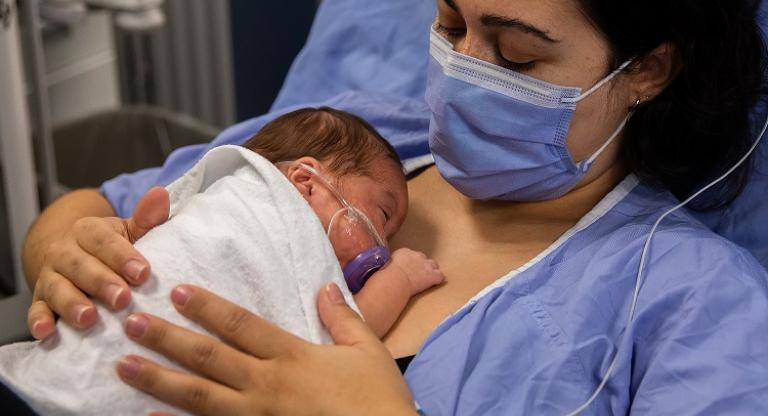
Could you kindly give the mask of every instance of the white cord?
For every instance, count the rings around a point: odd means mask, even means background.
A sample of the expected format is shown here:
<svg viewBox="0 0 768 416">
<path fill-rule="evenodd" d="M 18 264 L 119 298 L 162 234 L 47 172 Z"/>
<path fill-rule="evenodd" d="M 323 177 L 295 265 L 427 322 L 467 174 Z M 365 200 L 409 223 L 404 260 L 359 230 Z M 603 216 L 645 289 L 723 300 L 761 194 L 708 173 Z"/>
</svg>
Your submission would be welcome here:
<svg viewBox="0 0 768 416">
<path fill-rule="evenodd" d="M 651 240 L 658 226 L 667 216 L 681 208 L 729 176 L 745 162 L 754 152 L 768 129 L 768 118 L 765 123 L 760 134 L 748 152 L 730 169 L 720 177 L 691 196 L 684 201 L 673 208 L 667 211 L 655 222 L 645 243 L 642 252 L 632 301 L 628 318 L 627 327 L 629 327 L 634 318 L 639 292 L 642 285 L 642 276 L 646 261 Z M 566 415 L 569 416 L 574 416 L 579 414 L 592 404 L 604 388 L 612 374 L 618 361 L 618 349 L 601 382 L 588 400 L 576 409 Z M 626 336 L 626 330 L 624 336 Z"/>
</svg>

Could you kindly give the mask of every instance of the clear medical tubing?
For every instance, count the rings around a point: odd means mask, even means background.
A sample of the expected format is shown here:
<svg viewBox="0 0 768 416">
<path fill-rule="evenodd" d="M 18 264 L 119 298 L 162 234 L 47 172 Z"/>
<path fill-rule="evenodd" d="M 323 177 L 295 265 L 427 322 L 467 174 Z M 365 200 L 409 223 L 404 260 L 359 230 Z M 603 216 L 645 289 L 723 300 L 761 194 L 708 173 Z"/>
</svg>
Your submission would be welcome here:
<svg viewBox="0 0 768 416">
<path fill-rule="evenodd" d="M 768 129 L 768 118 L 765 123 L 759 135 L 750 149 L 737 163 L 724 174 L 676 206 L 665 212 L 654 224 L 644 245 L 642 252 L 630 309 L 628 317 L 627 326 L 629 326 L 634 318 L 640 289 L 642 285 L 643 274 L 647 259 L 648 252 L 652 238 L 659 225 L 667 216 L 683 207 L 714 186 L 722 181 L 730 175 L 744 163 L 745 163 L 754 152 Z M 595 390 L 590 398 L 579 407 L 567 414 L 567 416 L 575 416 L 587 409 L 598 396 L 604 388 L 611 376 L 618 361 L 619 356 L 617 351 L 610 365 L 597 388 Z"/>
<path fill-rule="evenodd" d="M 336 255 L 354 253 L 350 258 L 339 258 L 346 283 L 351 292 L 355 294 L 364 286 L 371 275 L 383 267 L 390 260 L 390 252 L 385 241 L 376 230 L 369 218 L 361 211 L 350 204 L 332 184 L 315 169 L 310 166 L 299 163 L 298 167 L 312 175 L 325 185 L 341 204 L 341 208 L 331 217 L 326 232 L 332 243 L 335 241 L 334 249 L 338 251 Z M 297 162 L 280 162 L 276 166 L 291 165 Z M 340 249 L 338 244 L 342 245 L 346 249 Z"/>
<path fill-rule="evenodd" d="M 334 215 L 329 223 L 327 233 L 330 235 L 332 227 L 338 218 L 338 214 L 345 212 L 354 219 L 360 221 L 366 228 L 368 232 L 374 239 L 377 245 L 386 247 L 387 245 L 384 239 L 379 234 L 368 217 L 362 212 L 350 204 L 332 184 L 321 175 L 313 167 L 300 163 L 298 167 L 310 173 L 320 180 L 334 195 L 339 200 L 343 207 L 341 210 Z"/>
</svg>

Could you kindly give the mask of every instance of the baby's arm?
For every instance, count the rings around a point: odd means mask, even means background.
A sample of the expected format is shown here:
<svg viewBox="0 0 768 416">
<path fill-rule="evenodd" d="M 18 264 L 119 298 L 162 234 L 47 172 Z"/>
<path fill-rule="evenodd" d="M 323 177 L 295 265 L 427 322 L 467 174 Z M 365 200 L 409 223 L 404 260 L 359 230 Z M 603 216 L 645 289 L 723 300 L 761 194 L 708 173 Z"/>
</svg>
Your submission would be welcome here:
<svg viewBox="0 0 768 416">
<path fill-rule="evenodd" d="M 395 251 L 389 263 L 383 268 L 371 276 L 365 285 L 355 296 L 355 300 L 367 324 L 376 334 L 380 338 L 386 334 L 401 314 L 411 297 L 433 286 L 442 283 L 445 279 L 436 262 L 428 258 L 425 254 L 404 248 Z"/>
</svg>

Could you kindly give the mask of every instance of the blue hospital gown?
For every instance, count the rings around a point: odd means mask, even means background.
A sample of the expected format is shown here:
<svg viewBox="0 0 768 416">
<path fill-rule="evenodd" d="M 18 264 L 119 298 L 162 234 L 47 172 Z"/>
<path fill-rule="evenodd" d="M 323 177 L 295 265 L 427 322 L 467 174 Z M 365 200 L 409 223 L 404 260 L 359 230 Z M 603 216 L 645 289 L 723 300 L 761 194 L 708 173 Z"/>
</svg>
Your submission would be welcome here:
<svg viewBox="0 0 768 416">
<path fill-rule="evenodd" d="M 620 359 L 605 390 L 584 414 L 605 415 L 768 415 L 768 278 L 762 266 L 745 250 L 716 235 L 684 211 L 670 215 L 662 224 L 653 238 L 635 320 L 627 327 L 627 318 L 643 244 L 654 221 L 677 202 L 671 194 L 639 182 L 631 175 L 571 230 L 533 261 L 495 283 L 440 325 L 428 339 L 405 375 L 416 399 L 428 415 L 564 415 L 579 406 L 591 395 L 616 353 Z"/>
</svg>

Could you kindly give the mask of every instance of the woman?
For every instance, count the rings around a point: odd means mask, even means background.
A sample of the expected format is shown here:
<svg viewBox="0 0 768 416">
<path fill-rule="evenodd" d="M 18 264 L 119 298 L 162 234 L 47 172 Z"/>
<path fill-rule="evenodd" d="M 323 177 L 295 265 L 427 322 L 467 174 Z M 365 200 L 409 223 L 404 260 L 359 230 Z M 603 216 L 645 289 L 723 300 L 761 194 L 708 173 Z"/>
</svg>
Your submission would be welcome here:
<svg viewBox="0 0 768 416">
<path fill-rule="evenodd" d="M 427 100 L 431 110 L 430 147 L 437 163 L 409 181 L 410 216 L 393 244 L 427 252 L 440 263 L 448 283 L 415 299 L 382 345 L 366 330 L 330 286 L 318 296 L 320 313 L 338 346 L 310 346 L 202 289 L 182 286 L 170 296 L 181 313 L 221 336 L 224 342 L 184 331 L 150 316 L 134 315 L 125 326 L 131 339 L 181 362 L 200 376 L 177 374 L 138 357 L 128 357 L 117 366 L 123 381 L 169 402 L 198 413 L 413 414 L 412 395 L 428 414 L 565 414 L 585 404 L 608 374 L 606 386 L 586 408 L 589 414 L 760 414 L 768 396 L 768 294 L 766 273 L 746 252 L 714 235 L 683 211 L 674 212 L 660 225 L 650 247 L 635 311 L 629 319 L 643 246 L 655 220 L 683 199 L 736 163 L 751 145 L 749 114 L 763 87 L 764 46 L 755 22 L 756 6 L 752 1 L 664 1 L 530 0 L 437 0 L 439 11 L 432 40 Z M 30 328 L 38 339 L 52 333 L 54 311 L 74 326 L 89 327 L 97 318 L 82 290 L 121 309 L 131 296 L 119 275 L 136 284 L 147 278 L 149 265 L 132 250 L 130 243 L 167 217 L 167 199 L 161 190 L 153 190 L 138 204 L 133 220 L 106 219 L 115 213 L 101 195 L 84 191 L 65 197 L 43 214 L 29 234 L 25 262 L 36 300 L 29 312 Z M 747 169 L 743 168 L 697 207 L 729 203 L 742 188 Z M 390 358 L 416 354 L 403 382 Z"/>
</svg>

